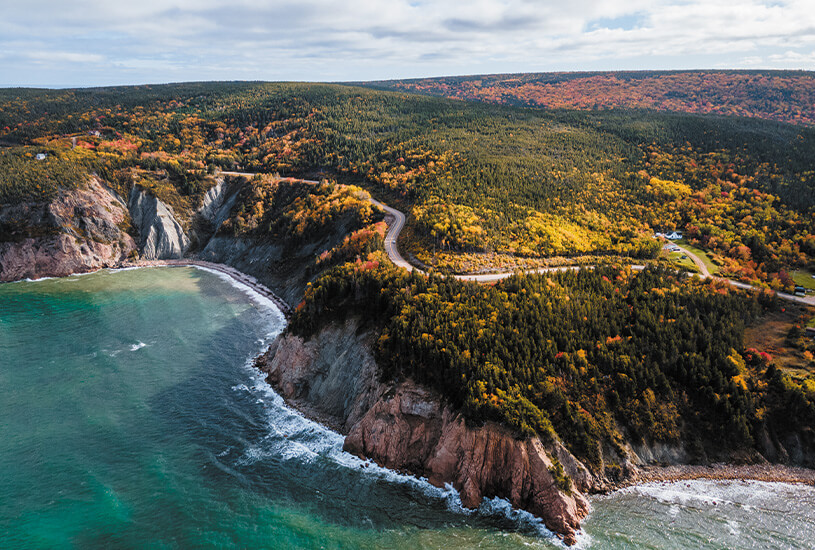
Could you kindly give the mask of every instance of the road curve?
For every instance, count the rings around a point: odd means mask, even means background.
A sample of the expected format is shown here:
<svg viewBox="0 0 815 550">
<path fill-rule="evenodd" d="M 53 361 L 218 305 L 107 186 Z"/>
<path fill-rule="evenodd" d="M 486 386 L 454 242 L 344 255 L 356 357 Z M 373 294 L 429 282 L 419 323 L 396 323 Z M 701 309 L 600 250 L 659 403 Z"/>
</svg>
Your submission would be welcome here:
<svg viewBox="0 0 815 550">
<path fill-rule="evenodd" d="M 398 238 L 405 224 L 406 219 L 403 213 L 373 198 L 369 195 L 368 200 L 375 206 L 385 211 L 388 228 L 385 238 L 385 249 L 389 258 L 396 266 L 421 273 L 427 273 L 411 264 L 398 251 Z M 678 245 L 675 245 L 692 260 L 699 270 L 701 279 L 712 278 L 726 282 L 735 287 L 746 290 L 763 291 L 764 289 L 734 280 L 713 276 L 704 263 L 697 255 Z M 453 275 L 456 279 L 484 283 L 495 282 L 512 276 L 516 271 L 494 273 Z M 563 271 L 585 269 L 593 269 L 595 266 L 562 266 L 527 270 L 524 272 L 542 274 Z M 776 292 L 777 296 L 782 299 L 808 305 L 815 306 L 815 296 L 806 297 L 796 296 L 781 292 Z M 221 171 L 220 175 L 253 177 L 256 173 Z M 281 178 L 315 184 L 321 182 L 292 178 Z M 645 265 L 631 265 L 632 270 L 643 270 Z"/>
<path fill-rule="evenodd" d="M 405 214 L 374 199 L 370 198 L 371 203 L 384 210 L 390 219 L 385 239 L 385 249 L 391 261 L 396 265 L 409 270 L 423 273 L 425 272 L 413 266 L 403 258 L 398 249 L 398 237 L 405 224 Z M 764 289 L 749 284 L 724 278 L 713 276 L 704 263 L 697 255 L 680 246 L 675 245 L 692 260 L 699 270 L 702 279 L 711 278 L 726 282 L 735 287 L 746 290 L 760 291 Z M 475 274 L 453 275 L 456 279 L 484 283 L 495 282 L 512 276 L 516 271 L 483 274 Z M 587 268 L 591 269 L 595 266 L 562 266 L 527 270 L 524 272 L 541 274 Z M 796 296 L 781 292 L 776 292 L 777 296 L 782 299 L 799 303 L 815 306 L 815 296 L 806 297 Z M 640 270 L 644 269 L 645 265 L 632 265 L 631 269 Z"/>
<path fill-rule="evenodd" d="M 401 212 L 378 201 L 369 196 L 369 201 L 373 204 L 386 212 L 386 221 L 388 228 L 385 238 L 385 249 L 391 261 L 396 265 L 411 271 L 415 270 L 422 272 L 405 260 L 399 252 L 397 244 L 398 237 L 405 224 L 405 215 Z"/>
<path fill-rule="evenodd" d="M 673 243 L 673 245 L 690 258 L 699 270 L 700 274 L 702 278 L 707 278 L 712 276 L 708 269 L 705 263 L 698 256 L 687 249 L 677 244 Z"/>
</svg>

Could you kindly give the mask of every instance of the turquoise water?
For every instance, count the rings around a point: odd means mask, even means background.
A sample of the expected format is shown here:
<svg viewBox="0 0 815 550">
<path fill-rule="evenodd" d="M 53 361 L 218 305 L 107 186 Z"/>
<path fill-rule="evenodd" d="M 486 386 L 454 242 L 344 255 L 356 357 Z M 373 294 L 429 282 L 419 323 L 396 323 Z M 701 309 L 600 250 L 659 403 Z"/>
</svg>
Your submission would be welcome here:
<svg viewBox="0 0 815 550">
<path fill-rule="evenodd" d="M 421 481 L 369 465 L 341 451 L 342 438 L 287 409 L 248 362 L 283 328 L 283 319 L 275 309 L 212 273 L 186 268 L 161 268 L 99 273 L 78 277 L 0 285 L 0 548 L 503 548 L 551 548 L 559 546 L 544 528 L 527 514 L 512 512 L 504 502 L 492 500 L 473 513 L 461 509 L 454 491 L 434 488 Z M 595 548 L 811 548 L 815 531 L 815 489 L 777 484 L 695 483 L 647 486 L 596 499 L 580 545 Z"/>
</svg>

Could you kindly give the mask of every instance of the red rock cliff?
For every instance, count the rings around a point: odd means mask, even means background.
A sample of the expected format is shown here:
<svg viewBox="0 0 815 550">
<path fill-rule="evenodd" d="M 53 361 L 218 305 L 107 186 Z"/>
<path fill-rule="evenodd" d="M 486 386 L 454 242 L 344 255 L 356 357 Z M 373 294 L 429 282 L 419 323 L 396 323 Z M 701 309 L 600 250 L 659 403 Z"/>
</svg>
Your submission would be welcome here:
<svg viewBox="0 0 815 550">
<path fill-rule="evenodd" d="M 289 334 L 280 336 L 267 353 L 259 358 L 256 365 L 267 373 L 269 381 L 291 403 L 313 418 L 328 424 L 346 434 L 345 449 L 359 456 L 369 458 L 386 467 L 427 477 L 435 485 L 451 484 L 459 491 L 464 506 L 475 509 L 485 496 L 505 498 L 514 506 L 528 511 L 541 518 L 549 529 L 561 536 L 567 544 L 574 544 L 576 532 L 589 510 L 588 503 L 573 484 L 569 494 L 559 490 L 550 471 L 553 466 L 552 456 L 558 455 L 570 474 L 579 481 L 589 473 L 557 442 L 548 450 L 538 438 L 517 439 L 506 429 L 495 423 L 469 427 L 462 417 L 443 403 L 439 396 L 409 381 L 392 386 L 380 383 L 375 362 L 370 352 L 371 334 L 359 331 L 357 321 L 351 320 L 342 325 L 331 324 L 308 340 Z"/>
<path fill-rule="evenodd" d="M 30 235 L 20 237 L 10 234 L 0 236 L 0 281 L 10 281 L 28 278 L 55 277 L 91 271 L 104 267 L 115 266 L 136 247 L 134 240 L 119 227 L 128 217 L 126 206 L 94 177 L 83 188 L 61 191 L 51 203 L 41 204 L 22 204 L 0 208 L 0 221 L 2 225 L 26 228 Z"/>
</svg>

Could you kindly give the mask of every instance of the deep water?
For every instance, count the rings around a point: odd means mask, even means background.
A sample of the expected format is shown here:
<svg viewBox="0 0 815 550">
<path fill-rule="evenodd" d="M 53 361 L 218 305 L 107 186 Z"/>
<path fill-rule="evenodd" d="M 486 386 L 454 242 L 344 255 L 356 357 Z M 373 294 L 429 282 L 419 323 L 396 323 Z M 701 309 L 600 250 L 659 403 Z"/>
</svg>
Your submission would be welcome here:
<svg viewBox="0 0 815 550">
<path fill-rule="evenodd" d="M 512 511 L 501 501 L 486 502 L 476 513 L 460 509 L 455 492 L 383 470 L 342 452 L 342 438 L 289 410 L 248 364 L 285 325 L 274 307 L 213 273 L 187 268 L 154 268 L 0 285 L 0 548 L 463 548 L 551 548 L 559 545 L 534 517 Z M 646 486 L 595 499 L 580 545 L 597 548 L 812 548 L 815 529 L 815 489 L 779 484 L 690 482 Z"/>
</svg>

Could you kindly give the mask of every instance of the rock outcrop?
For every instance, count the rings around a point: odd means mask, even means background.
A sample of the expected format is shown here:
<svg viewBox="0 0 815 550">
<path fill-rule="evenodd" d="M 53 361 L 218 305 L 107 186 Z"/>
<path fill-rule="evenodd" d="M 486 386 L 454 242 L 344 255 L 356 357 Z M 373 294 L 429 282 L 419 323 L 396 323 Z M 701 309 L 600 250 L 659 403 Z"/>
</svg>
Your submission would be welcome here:
<svg viewBox="0 0 815 550">
<path fill-rule="evenodd" d="M 573 485 L 567 493 L 559 489 L 554 476 L 555 466 L 539 438 L 516 439 L 508 430 L 494 423 L 476 427 L 468 427 L 461 415 L 442 405 L 439 397 L 408 381 L 398 385 L 384 395 L 351 430 L 345 440 L 344 449 L 361 457 L 367 457 L 386 467 L 422 475 L 438 487 L 450 482 L 460 493 L 462 504 L 469 508 L 477 508 L 485 496 L 505 498 L 514 506 L 528 511 L 541 518 L 549 529 L 561 536 L 568 545 L 576 543 L 576 533 L 589 510 L 588 502 Z"/>
<path fill-rule="evenodd" d="M 170 259 L 181 258 L 190 245 L 190 241 L 181 225 L 176 219 L 171 207 L 167 205 L 138 186 L 134 186 L 129 197 L 128 206 L 133 222 L 140 236 L 140 251 L 143 259 Z"/>
<path fill-rule="evenodd" d="M 557 442 L 546 445 L 538 438 L 518 439 L 504 427 L 494 423 L 471 427 L 437 395 L 409 381 L 388 385 L 380 382 L 378 369 L 371 353 L 372 334 L 359 329 L 359 322 L 353 319 L 341 324 L 329 324 L 307 341 L 288 333 L 280 336 L 255 365 L 268 374 L 268 380 L 286 400 L 309 416 L 346 434 L 345 449 L 362 457 L 371 458 L 383 466 L 425 477 L 435 485 L 452 484 L 460 493 L 463 506 L 476 508 L 484 497 L 499 497 L 542 518 L 548 528 L 561 536 L 567 544 L 573 544 L 581 520 L 588 514 L 588 503 L 573 483 L 567 493 L 558 488 L 553 457 L 562 456 L 561 462 L 570 475 L 582 476 L 582 482 L 588 483 L 589 472 Z"/>
<path fill-rule="evenodd" d="M 0 281 L 10 281 L 28 278 L 55 277 L 90 271 L 119 264 L 136 246 L 134 240 L 122 228 L 127 224 L 128 212 L 122 201 L 96 178 L 92 178 L 87 184 L 77 189 L 60 190 L 56 198 L 49 203 L 24 203 L 0 208 L 0 227 L 21 227 L 22 235 L 4 234 L 0 240 Z"/>
<path fill-rule="evenodd" d="M 332 324 L 307 341 L 286 332 L 274 341 L 267 352 L 256 360 L 256 366 L 267 373 L 268 380 L 287 401 L 311 417 L 331 427 L 340 433 L 347 434 L 365 415 L 386 391 L 387 387 L 379 382 L 378 368 L 369 350 L 372 343 L 370 334 L 365 332 L 360 333 L 358 321 L 350 320 L 343 324 Z"/>
<path fill-rule="evenodd" d="M 216 184 L 208 190 L 203 199 L 202 204 L 197 213 L 199 217 L 207 222 L 214 231 L 228 218 L 232 207 L 236 200 L 238 195 L 239 185 L 230 185 L 222 178 L 217 180 Z"/>
</svg>

